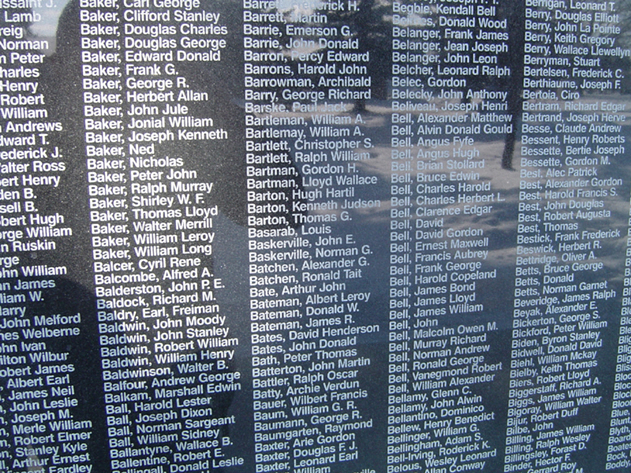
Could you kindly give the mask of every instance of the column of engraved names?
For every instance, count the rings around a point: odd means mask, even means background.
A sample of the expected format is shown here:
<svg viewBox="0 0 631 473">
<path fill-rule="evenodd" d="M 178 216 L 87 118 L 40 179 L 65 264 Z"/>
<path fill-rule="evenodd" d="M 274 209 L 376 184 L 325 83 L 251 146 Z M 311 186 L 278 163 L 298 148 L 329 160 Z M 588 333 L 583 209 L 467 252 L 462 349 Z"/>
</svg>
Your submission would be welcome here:
<svg viewBox="0 0 631 473">
<path fill-rule="evenodd" d="M 291 166 L 289 138 L 298 133 L 294 127 L 286 127 L 296 123 L 278 96 L 278 90 L 273 90 L 266 82 L 282 75 L 290 77 L 291 71 L 282 52 L 281 42 L 284 17 L 281 12 L 264 13 L 246 3 L 243 15 L 246 129 L 246 156 L 249 269 L 253 391 L 253 409 L 256 469 L 262 471 L 284 471 L 290 468 L 290 447 L 293 438 L 312 434 L 303 421 L 287 422 L 287 400 L 283 398 L 289 384 L 290 375 L 303 372 L 302 366 L 289 365 L 290 359 L 283 360 L 285 353 L 282 344 L 286 339 L 282 331 L 300 327 L 300 300 L 279 284 L 297 285 L 298 259 L 307 257 L 307 241 L 299 237 L 289 221 L 291 193 L 298 190 L 296 169 Z"/>
<path fill-rule="evenodd" d="M 22 2 L 3 10 L 0 64 L 0 127 L 2 134 L 0 145 L 0 196 L 0 249 L 2 264 L 0 279 L 0 369 L 3 381 L 0 391 L 1 430 L 4 435 L 0 452 L 1 468 L 7 471 L 43 470 L 49 466 L 59 467 L 74 462 L 80 468 L 92 468 L 91 457 L 86 440 L 90 440 L 92 423 L 76 414 L 81 407 L 75 390 L 76 380 L 74 354 L 70 347 L 81 333 L 82 314 L 71 305 L 59 306 L 45 301 L 58 295 L 60 276 L 68 275 L 68 268 L 60 263 L 59 254 L 71 248 L 73 232 L 62 209 L 52 209 L 46 205 L 48 197 L 59 196 L 58 187 L 66 183 L 64 151 L 51 144 L 64 127 L 49 114 L 47 97 L 42 93 L 39 80 L 46 55 L 52 53 L 51 38 L 34 38 L 27 32 L 29 24 L 36 28 L 50 9 L 39 2 Z"/>
<path fill-rule="evenodd" d="M 110 453 L 112 468 L 174 464 L 183 468 L 224 466 L 222 447 L 231 443 L 224 430 L 235 420 L 210 404 L 221 405 L 222 392 L 240 389 L 239 373 L 227 373 L 237 339 L 228 337 L 229 329 L 213 294 L 222 287 L 209 266 L 214 237 L 213 218 L 218 208 L 211 203 L 213 184 L 185 165 L 185 158 L 170 145 L 177 139 L 184 143 L 227 138 L 227 131 L 215 126 L 212 118 L 195 116 L 191 111 L 197 103 L 208 100 L 208 93 L 190 88 L 186 78 L 180 75 L 174 63 L 219 60 L 227 27 L 218 25 L 219 13 L 202 11 L 194 1 L 170 6 L 139 4 L 120 12 L 121 26 L 117 45 L 121 94 L 114 102 L 122 104 L 107 114 L 122 117 L 102 126 L 122 133 L 101 133 L 103 142 L 121 144 L 103 146 L 103 168 L 118 169 L 119 190 L 103 185 L 100 195 L 121 195 L 120 199 L 103 198 L 101 205 L 121 209 L 113 218 L 127 223 L 99 227 L 100 233 L 120 233 L 127 236 L 92 237 L 101 246 L 113 247 L 109 256 L 122 262 L 95 266 L 98 303 L 99 332 L 102 348 L 106 410 L 109 415 Z M 198 42 L 197 35 L 201 33 L 220 37 Z"/>
<path fill-rule="evenodd" d="M 511 384 L 518 389 L 508 394 L 514 407 L 525 410 L 509 412 L 513 446 L 506 449 L 514 469 L 563 463 L 566 469 L 575 464 L 569 455 L 562 457 L 559 445 L 563 441 L 565 453 L 577 451 L 589 441 L 595 426 L 584 417 L 601 402 L 597 372 L 599 364 L 598 356 L 609 322 L 602 319 L 617 292 L 607 280 L 604 258 L 611 252 L 613 240 L 621 236 L 609 208 L 624 181 L 614 176 L 611 166 L 623 148 L 624 137 L 611 135 L 610 122 L 618 122 L 626 118 L 619 112 L 625 107 L 617 99 L 592 92 L 616 88 L 614 74 L 623 75 L 602 57 L 606 54 L 595 43 L 614 45 L 615 34 L 609 5 L 594 2 L 588 11 L 573 3 L 561 2 L 553 9 L 526 7 L 526 17 L 538 19 L 526 21 L 523 112 L 518 240 L 518 258 L 515 299 Z M 562 418 L 573 425 L 561 430 L 558 425 Z M 522 419 L 524 412 L 534 409 L 538 411 Z"/>
<path fill-rule="evenodd" d="M 399 435 L 390 441 L 401 445 L 389 447 L 389 462 L 431 467 L 464 462 L 481 469 L 498 454 L 479 433 L 471 436 L 468 423 L 482 423 L 495 419 L 495 413 L 486 411 L 481 398 L 470 385 L 492 382 L 503 363 L 490 363 L 484 354 L 490 350 L 488 335 L 497 329 L 495 323 L 474 325 L 466 320 L 466 315 L 484 312 L 484 304 L 478 298 L 480 286 L 496 277 L 497 271 L 484 268 L 489 252 L 489 240 L 483 228 L 472 223 L 491 215 L 495 205 L 504 201 L 500 194 L 491 190 L 491 182 L 481 178 L 488 164 L 476 144 L 479 134 L 494 135 L 508 132 L 510 115 L 505 114 L 505 93 L 485 88 L 479 76 L 495 83 L 510 76 L 510 68 L 500 65 L 508 37 L 506 20 L 497 20 L 496 6 L 452 6 L 440 3 L 436 9 L 437 15 L 431 17 L 429 6 L 411 2 L 407 4 L 394 3 L 393 73 L 392 110 L 393 170 L 415 169 L 411 198 L 392 196 L 392 205 L 412 205 L 414 229 L 410 236 L 415 287 L 411 286 L 413 322 L 410 327 L 405 319 L 397 325 L 405 331 L 399 335 L 391 331 L 390 340 L 411 338 L 410 342 L 391 343 L 390 350 L 407 362 L 400 364 L 400 371 L 411 370 L 411 380 L 407 373 L 391 378 L 391 382 L 407 381 L 408 385 L 390 386 L 391 392 L 406 393 L 390 396 L 391 410 L 399 415 L 390 417 L 392 423 L 405 423 L 391 430 Z M 408 433 L 407 424 L 419 423 L 428 431 L 422 439 Z M 405 191 L 405 186 L 396 186 L 394 181 L 406 181 L 406 175 L 393 175 L 392 192 Z M 405 210 L 392 210 L 392 228 L 401 225 L 394 218 L 406 217 Z M 391 244 L 391 252 L 407 250 L 404 244 Z M 452 216 L 456 216 L 467 223 L 456 223 Z M 418 38 L 403 41 L 396 37 Z M 405 355 L 412 348 L 411 357 Z"/>
<path fill-rule="evenodd" d="M 355 400 L 367 396 L 355 379 L 358 370 L 345 370 L 369 364 L 370 360 L 358 355 L 356 335 L 376 328 L 348 327 L 354 317 L 348 312 L 360 310 L 362 302 L 370 298 L 370 292 L 347 293 L 347 281 L 357 284 L 362 276 L 358 246 L 351 231 L 338 236 L 337 222 L 350 220 L 353 210 L 379 204 L 355 198 L 355 186 L 372 184 L 376 178 L 342 175 L 359 173 L 356 163 L 344 163 L 370 158 L 369 154 L 356 151 L 361 139 L 339 139 L 352 135 L 363 138 L 362 115 L 344 113 L 352 106 L 341 100 L 370 99 L 370 80 L 364 76 L 367 68 L 344 63 L 352 58 L 364 62 L 369 55 L 356 53 L 360 41 L 353 38 L 349 27 L 333 21 L 327 5 L 316 10 L 306 7 L 290 12 L 261 13 L 253 10 L 244 12 L 245 47 L 245 56 L 246 110 L 257 115 L 246 115 L 246 137 L 258 140 L 247 142 L 248 149 L 258 153 L 247 152 L 248 176 L 266 176 L 252 164 L 277 164 L 272 170 L 279 177 L 273 181 L 248 179 L 248 188 L 265 189 L 275 186 L 278 192 L 248 191 L 248 202 L 272 198 L 286 203 L 261 205 L 248 204 L 249 225 L 286 225 L 290 227 L 266 234 L 287 239 L 274 245 L 278 250 L 298 248 L 291 254 L 276 253 L 286 264 L 275 263 L 277 273 L 294 273 L 272 277 L 250 276 L 250 286 L 275 286 L 268 289 L 286 300 L 281 303 L 295 309 L 280 311 L 251 311 L 253 343 L 265 341 L 261 331 L 281 331 L 274 341 L 288 344 L 270 348 L 253 346 L 253 353 L 282 353 L 254 359 L 255 363 L 284 366 L 267 370 L 253 368 L 256 374 L 273 375 L 278 369 L 294 375 L 284 380 L 288 387 L 278 390 L 276 402 L 256 401 L 271 396 L 265 390 L 255 391 L 255 411 L 283 407 L 282 414 L 255 412 L 255 420 L 292 419 L 276 426 L 294 429 L 277 435 L 255 433 L 256 452 L 268 452 L 279 445 L 261 442 L 282 438 L 280 445 L 291 453 L 257 454 L 257 462 L 275 462 L 265 466 L 273 470 L 286 463 L 298 469 L 358 459 L 357 447 L 341 440 L 355 440 L 355 433 L 343 434 L 329 425 L 336 400 L 342 406 L 339 421 L 362 417 Z M 263 255 L 251 254 L 250 272 L 263 273 L 269 271 Z M 297 320 L 277 323 L 253 322 L 275 318 L 299 318 L 310 317 L 304 324 Z M 250 241 L 250 249 L 268 249 L 264 243 Z M 256 34 L 271 35 L 271 44 L 256 39 Z M 267 232 L 250 228 L 250 236 L 264 236 Z M 261 152 L 277 146 L 284 153 Z M 251 288 L 251 295 L 265 293 L 259 288 Z M 260 423 L 258 428 L 268 430 L 272 424 Z M 363 425 L 354 424 L 355 429 L 369 427 L 365 420 Z M 371 147 L 370 140 L 364 140 L 363 148 Z M 269 49 L 262 54 L 256 47 Z M 268 382 L 255 380 L 255 386 Z M 265 218 L 251 214 L 265 213 Z M 334 167 L 330 161 L 341 161 Z M 261 66 L 263 60 L 272 65 Z M 366 246 L 363 254 L 371 254 Z M 327 318 L 320 324 L 320 316 Z"/>
</svg>

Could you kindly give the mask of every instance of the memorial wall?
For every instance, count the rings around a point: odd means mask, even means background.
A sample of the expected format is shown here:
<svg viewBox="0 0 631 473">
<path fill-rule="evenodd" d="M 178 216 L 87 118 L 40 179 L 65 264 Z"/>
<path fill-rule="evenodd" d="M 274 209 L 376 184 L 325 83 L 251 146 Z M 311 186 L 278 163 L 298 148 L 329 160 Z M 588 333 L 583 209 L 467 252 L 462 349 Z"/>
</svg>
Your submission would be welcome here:
<svg viewBox="0 0 631 473">
<path fill-rule="evenodd" d="M 183 472 L 380 473 L 451 473 L 458 472 L 591 473 L 631 471 L 631 163 L 626 148 L 630 130 L 631 4 L 623 0 L 0 0 L 0 471 L 11 473 L 179 473 Z"/>
</svg>

